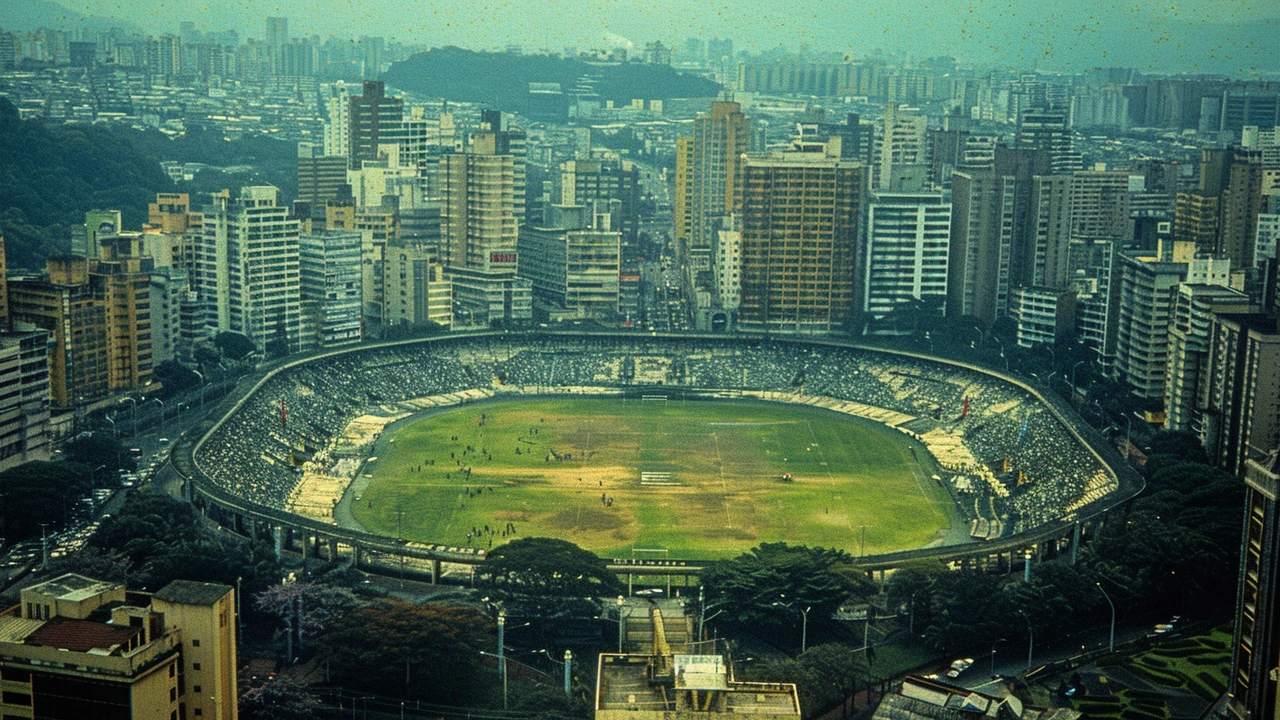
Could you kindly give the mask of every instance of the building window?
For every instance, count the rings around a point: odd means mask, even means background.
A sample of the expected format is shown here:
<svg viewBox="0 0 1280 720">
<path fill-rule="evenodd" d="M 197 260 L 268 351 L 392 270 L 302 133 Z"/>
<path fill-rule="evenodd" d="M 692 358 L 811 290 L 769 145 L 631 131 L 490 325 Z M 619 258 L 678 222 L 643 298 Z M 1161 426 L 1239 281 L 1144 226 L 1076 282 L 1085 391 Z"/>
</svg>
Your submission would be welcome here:
<svg viewBox="0 0 1280 720">
<path fill-rule="evenodd" d="M 202 692 L 202 689 L 200 685 L 194 685 L 192 690 L 196 693 L 198 693 Z"/>
<path fill-rule="evenodd" d="M 198 639 L 193 639 L 192 642 L 192 646 L 195 647 L 200 647 L 200 640 Z"/>
<path fill-rule="evenodd" d="M 193 663 L 192 665 L 192 669 L 193 671 L 197 671 L 201 670 L 201 664 L 199 663 Z"/>
<path fill-rule="evenodd" d="M 169 677 L 172 678 L 176 676 L 176 663 L 174 663 L 169 665 Z"/>
</svg>

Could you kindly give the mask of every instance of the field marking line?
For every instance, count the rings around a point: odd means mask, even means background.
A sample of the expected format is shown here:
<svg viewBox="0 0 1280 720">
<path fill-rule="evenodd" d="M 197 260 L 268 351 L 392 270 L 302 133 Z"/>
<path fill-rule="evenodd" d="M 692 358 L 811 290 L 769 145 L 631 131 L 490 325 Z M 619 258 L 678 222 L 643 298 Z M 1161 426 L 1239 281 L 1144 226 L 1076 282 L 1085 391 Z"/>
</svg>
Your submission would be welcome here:
<svg viewBox="0 0 1280 720">
<path fill-rule="evenodd" d="M 724 470 L 724 464 L 718 439 L 718 434 L 714 432 L 711 435 L 715 445 L 717 456 L 717 462 L 722 488 L 722 494 L 723 504 L 726 516 L 727 527 L 732 528 L 734 526 L 729 504 L 729 495 Z"/>
</svg>

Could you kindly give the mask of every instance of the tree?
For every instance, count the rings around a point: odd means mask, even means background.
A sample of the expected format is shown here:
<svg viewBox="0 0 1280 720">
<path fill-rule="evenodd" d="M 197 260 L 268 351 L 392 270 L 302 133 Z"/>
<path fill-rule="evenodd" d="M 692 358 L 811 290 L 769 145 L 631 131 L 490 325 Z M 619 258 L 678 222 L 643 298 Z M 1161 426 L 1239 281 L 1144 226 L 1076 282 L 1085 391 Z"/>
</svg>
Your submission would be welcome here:
<svg viewBox="0 0 1280 720">
<path fill-rule="evenodd" d="M 73 573 L 101 580 L 115 582 L 127 582 L 132 565 L 127 558 L 117 553 L 104 551 L 95 547 L 86 547 L 79 550 L 51 560 L 45 570 L 39 574 L 44 579 L 51 579 L 69 573 Z"/>
<path fill-rule="evenodd" d="M 124 454 L 122 444 L 109 432 L 96 432 L 91 434 L 83 434 L 65 443 L 62 448 L 65 459 L 70 462 L 79 463 L 91 468 L 102 466 L 94 477 L 101 486 L 106 478 L 115 479 L 119 469 L 133 466 L 132 460 Z"/>
<path fill-rule="evenodd" d="M 868 597 L 874 591 L 871 582 L 856 567 L 851 556 L 840 550 L 791 546 L 785 543 L 765 543 L 738 557 L 713 564 L 702 575 L 708 604 L 719 605 L 725 621 L 742 628 L 799 629 L 803 619 L 801 610 L 807 607 L 809 625 L 822 625 L 843 603 Z"/>
<path fill-rule="evenodd" d="M 298 635 L 300 642 L 306 642 L 309 638 L 321 635 L 330 624 L 364 604 L 351 590 L 346 588 L 303 582 L 291 582 L 271 585 L 255 597 L 254 604 L 257 609 L 281 622 Z M 300 623 L 300 627 L 294 626 L 295 616 Z"/>
<path fill-rule="evenodd" d="M 240 361 L 256 350 L 254 343 L 246 336 L 240 333 L 232 332 L 221 332 L 215 336 L 214 341 L 215 345 L 225 358 L 234 361 Z"/>
<path fill-rule="evenodd" d="M 0 473 L 0 520 L 3 524 L 4 535 L 12 541 L 41 536 L 42 524 L 58 528 L 70 522 L 77 500 L 91 490 L 91 469 L 80 463 L 31 461 Z"/>
<path fill-rule="evenodd" d="M 139 492 L 132 495 L 121 510 L 113 517 L 106 519 L 90 539 L 90 546 L 123 555 L 133 564 L 134 572 L 130 583 L 155 590 L 176 578 L 235 585 L 239 579 L 245 592 L 258 592 L 279 580 L 281 573 L 272 549 L 266 544 L 210 530 L 191 506 L 160 492 Z"/>
<path fill-rule="evenodd" d="M 198 387 L 200 383 L 200 378 L 194 371 L 174 361 L 170 360 L 157 364 L 153 369 L 153 377 L 163 385 L 163 396 L 168 397 Z"/>
<path fill-rule="evenodd" d="M 338 619 L 317 641 L 337 682 L 349 688 L 430 701 L 457 704 L 478 694 L 490 676 L 480 663 L 482 651 L 490 651 L 495 641 L 493 623 L 475 608 L 435 604 L 413 605 L 395 600 L 381 600 Z"/>
<path fill-rule="evenodd" d="M 241 679 L 242 690 L 239 699 L 240 717 L 244 720 L 310 720 L 317 717 L 322 704 L 305 686 L 285 676 L 276 676 L 256 687 L 248 683 L 245 678 Z"/>
<path fill-rule="evenodd" d="M 550 538 L 520 538 L 491 551 L 480 569 L 481 580 L 499 593 L 509 596 L 529 596 L 553 598 L 587 598 L 610 597 L 621 593 L 622 587 L 616 576 L 609 571 L 604 560 L 568 541 Z"/>
</svg>

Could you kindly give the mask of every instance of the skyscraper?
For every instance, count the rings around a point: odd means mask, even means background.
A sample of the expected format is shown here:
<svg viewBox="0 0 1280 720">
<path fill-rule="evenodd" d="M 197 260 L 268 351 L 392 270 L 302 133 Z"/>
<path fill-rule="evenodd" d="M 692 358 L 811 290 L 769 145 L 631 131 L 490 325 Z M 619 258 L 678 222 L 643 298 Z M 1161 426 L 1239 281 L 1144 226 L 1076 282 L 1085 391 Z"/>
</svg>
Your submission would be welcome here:
<svg viewBox="0 0 1280 720">
<path fill-rule="evenodd" d="M 996 175 L 993 170 L 971 173 L 954 173 L 952 177 L 951 236 L 949 252 L 946 313 L 950 317 L 975 316 L 988 326 L 997 318 L 1008 314 L 1011 285 L 1010 271 L 1013 249 L 1015 180 L 1012 176 Z"/>
<path fill-rule="evenodd" d="M 515 212 L 515 158 L 510 154 L 498 153 L 498 135 L 490 131 L 475 134 L 470 152 L 448 154 L 441 157 L 439 175 L 441 206 L 441 257 L 453 286 L 455 300 L 470 309 L 477 323 L 488 324 L 497 321 L 527 320 L 531 318 L 531 291 L 528 282 L 516 277 L 517 264 L 518 222 Z"/>
<path fill-rule="evenodd" d="M 868 210 L 867 248 L 863 268 L 865 274 L 863 306 L 873 333 L 894 333 L 896 328 L 876 325 L 881 320 L 897 309 L 918 303 L 927 310 L 941 310 L 947 304 L 948 292 L 952 208 L 939 193 L 898 193 L 882 192 L 876 194 Z"/>
<path fill-rule="evenodd" d="M 403 98 L 385 96 L 385 87 L 382 81 L 365 80 L 362 95 L 348 97 L 348 140 L 349 168 L 359 169 L 363 160 L 378 160 L 379 144 L 398 141 L 404 113 Z"/>
<path fill-rule="evenodd" d="M 735 212 L 742 155 L 750 148 L 750 124 L 736 102 L 714 101 L 709 115 L 700 116 L 694 120 L 692 138 L 681 138 L 677 156 L 676 232 L 680 259 L 689 272 L 709 269 L 714 235 L 722 218 Z"/>
<path fill-rule="evenodd" d="M 213 205 L 205 209 L 203 232 L 197 248 L 197 274 L 195 285 L 204 312 L 206 329 L 211 333 L 231 331 L 246 335 L 262 350 L 268 342 L 285 343 L 279 350 L 297 350 L 301 323 L 299 262 L 299 222 L 289 217 L 288 209 L 277 205 L 277 189 L 270 186 L 243 187 L 234 201 L 226 194 L 215 195 Z"/>
<path fill-rule="evenodd" d="M 841 160 L 839 138 L 823 144 L 796 144 L 791 150 L 748 156 L 742 164 L 741 278 L 737 326 L 745 329 L 826 333 L 840 328 L 857 311 L 857 239 L 859 235 L 860 211 L 869 181 L 867 166 Z"/>
</svg>

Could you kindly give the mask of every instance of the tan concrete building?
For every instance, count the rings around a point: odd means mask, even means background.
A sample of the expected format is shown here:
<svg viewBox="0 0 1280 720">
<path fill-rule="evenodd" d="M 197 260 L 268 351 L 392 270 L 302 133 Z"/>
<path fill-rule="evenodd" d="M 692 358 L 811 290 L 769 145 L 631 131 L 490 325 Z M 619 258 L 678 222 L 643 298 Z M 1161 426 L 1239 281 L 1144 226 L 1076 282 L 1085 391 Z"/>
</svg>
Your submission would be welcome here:
<svg viewBox="0 0 1280 720">
<path fill-rule="evenodd" d="M 85 258 L 52 258 L 47 261 L 47 271 L 44 275 L 14 278 L 9 283 L 10 317 L 15 327 L 47 330 L 52 341 L 49 352 L 50 397 L 54 406 L 69 407 L 79 402 L 104 397 L 109 391 L 108 376 L 105 307 L 89 282 L 89 261 Z"/>
<path fill-rule="evenodd" d="M 736 213 L 742 156 L 750 149 L 751 125 L 737 102 L 712 102 L 711 113 L 694 119 L 692 138 L 678 140 L 676 172 L 675 223 L 681 262 L 692 272 L 710 269 L 713 240 L 721 217 Z"/>
<path fill-rule="evenodd" d="M 170 583 L 153 596 L 127 591 L 124 585 L 68 574 L 22 590 L 19 605 L 0 613 L 0 713 L 4 718 L 40 718 L 44 720 L 177 720 L 183 718 L 234 720 L 238 717 L 237 701 L 234 590 L 228 586 L 182 581 Z"/>
<path fill-rule="evenodd" d="M 789 151 L 746 156 L 742 164 L 740 265 L 741 275 L 737 324 L 744 329 L 823 333 L 835 330 L 852 317 L 861 296 L 857 251 L 861 208 L 868 191 L 869 171 L 864 165 L 840 159 L 840 138 L 828 142 L 799 144 Z"/>
</svg>

